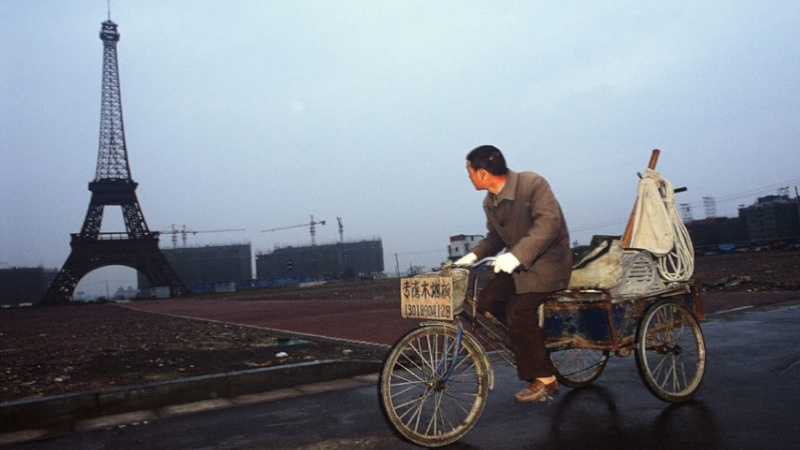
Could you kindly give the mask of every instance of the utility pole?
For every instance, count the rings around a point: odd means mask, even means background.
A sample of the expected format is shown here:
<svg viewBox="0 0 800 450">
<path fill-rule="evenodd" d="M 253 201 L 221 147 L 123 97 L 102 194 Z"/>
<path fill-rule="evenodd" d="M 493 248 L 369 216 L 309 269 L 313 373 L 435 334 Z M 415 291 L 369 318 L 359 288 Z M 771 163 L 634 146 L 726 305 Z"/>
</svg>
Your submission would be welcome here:
<svg viewBox="0 0 800 450">
<path fill-rule="evenodd" d="M 795 197 L 797 208 L 798 214 L 798 218 L 800 221 L 800 197 L 798 194 L 798 187 L 796 184 L 795 189 L 795 193 L 796 197 Z"/>
</svg>

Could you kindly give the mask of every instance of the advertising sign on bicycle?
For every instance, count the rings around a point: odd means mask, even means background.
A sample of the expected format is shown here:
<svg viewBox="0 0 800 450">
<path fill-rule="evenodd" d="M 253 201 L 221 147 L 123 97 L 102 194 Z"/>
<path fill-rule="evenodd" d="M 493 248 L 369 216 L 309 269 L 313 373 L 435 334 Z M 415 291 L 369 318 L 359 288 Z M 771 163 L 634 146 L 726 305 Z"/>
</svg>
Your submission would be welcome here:
<svg viewBox="0 0 800 450">
<path fill-rule="evenodd" d="M 401 278 L 401 310 L 403 318 L 442 320 L 453 320 L 452 304 L 453 290 L 453 282 L 451 277 L 432 277 L 424 278 Z"/>
</svg>

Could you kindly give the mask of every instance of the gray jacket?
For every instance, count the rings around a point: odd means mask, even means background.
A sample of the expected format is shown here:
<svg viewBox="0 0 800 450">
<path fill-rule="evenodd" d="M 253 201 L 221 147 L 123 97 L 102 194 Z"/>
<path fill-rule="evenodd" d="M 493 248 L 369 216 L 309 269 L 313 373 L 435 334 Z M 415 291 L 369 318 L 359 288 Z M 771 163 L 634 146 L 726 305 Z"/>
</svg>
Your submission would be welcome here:
<svg viewBox="0 0 800 450">
<path fill-rule="evenodd" d="M 509 170 L 505 186 L 497 195 L 488 193 L 484 200 L 484 209 L 487 219 L 487 235 L 471 250 L 480 258 L 494 255 L 506 248 L 521 262 L 521 266 L 513 275 L 517 293 L 558 291 L 566 288 L 570 277 L 572 262 L 568 230 L 560 207 L 547 181 L 542 177 L 532 172 L 523 172 L 519 173 Z"/>
</svg>

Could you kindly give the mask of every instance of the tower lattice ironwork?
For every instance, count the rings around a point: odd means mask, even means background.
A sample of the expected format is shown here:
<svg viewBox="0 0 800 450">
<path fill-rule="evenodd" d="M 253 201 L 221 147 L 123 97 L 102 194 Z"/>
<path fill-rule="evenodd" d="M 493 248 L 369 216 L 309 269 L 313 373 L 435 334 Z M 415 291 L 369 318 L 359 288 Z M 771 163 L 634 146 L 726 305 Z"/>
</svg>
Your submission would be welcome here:
<svg viewBox="0 0 800 450">
<path fill-rule="evenodd" d="M 138 184 L 132 180 L 124 134 L 117 54 L 117 43 L 120 37 L 116 24 L 109 19 L 102 23 L 100 34 L 104 49 L 103 58 L 101 114 L 98 157 L 95 178 L 88 184 L 92 195 L 84 223 L 80 233 L 71 235 L 71 253 L 46 293 L 44 303 L 61 303 L 70 301 L 74 290 L 81 278 L 93 270 L 106 266 L 119 265 L 130 267 L 142 273 L 153 286 L 168 286 L 172 296 L 186 294 L 188 290 L 159 248 L 159 233 L 149 231 L 135 192 Z M 100 232 L 105 206 L 119 206 L 122 211 L 126 232 Z"/>
</svg>

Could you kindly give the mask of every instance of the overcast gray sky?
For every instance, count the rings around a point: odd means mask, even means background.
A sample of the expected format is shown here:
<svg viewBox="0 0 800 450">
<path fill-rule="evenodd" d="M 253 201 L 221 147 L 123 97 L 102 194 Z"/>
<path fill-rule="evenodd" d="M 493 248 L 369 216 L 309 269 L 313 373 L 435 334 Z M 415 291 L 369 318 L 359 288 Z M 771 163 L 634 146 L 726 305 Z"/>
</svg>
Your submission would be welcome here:
<svg viewBox="0 0 800 450">
<path fill-rule="evenodd" d="M 337 216 L 343 219 L 345 240 L 382 237 L 388 271 L 394 271 L 396 253 L 402 270 L 411 264 L 436 265 L 445 258 L 449 235 L 485 233 L 481 197 L 469 184 L 463 158 L 473 147 L 490 142 L 503 150 L 513 170 L 534 170 L 549 179 L 564 211 L 574 240 L 586 244 L 593 234 L 621 234 L 636 195 L 637 172 L 644 170 L 653 147 L 663 150 L 657 169 L 676 186 L 689 187 L 676 201 L 691 204 L 694 219 L 704 218 L 703 197 L 715 197 L 718 215 L 736 216 L 737 206 L 800 183 L 800 3 L 796 1 L 623 1 L 599 2 L 499 1 L 292 1 L 112 0 L 111 17 L 119 26 L 118 53 L 127 148 L 140 204 L 151 230 L 168 230 L 173 224 L 197 230 L 244 229 L 236 232 L 189 235 L 189 245 L 251 242 L 255 252 L 311 243 L 307 227 L 261 234 L 263 229 L 306 223 L 311 216 L 329 223 L 316 229 L 318 244 L 338 240 Z M 102 44 L 97 34 L 107 15 L 106 0 L 0 0 L 0 123 L 0 221 L 0 260 L 4 266 L 60 267 L 69 254 L 70 233 L 79 232 L 91 197 L 86 184 L 93 179 L 97 160 L 101 82 Z M 103 231 L 121 231 L 123 222 L 118 208 L 107 208 Z"/>
</svg>

